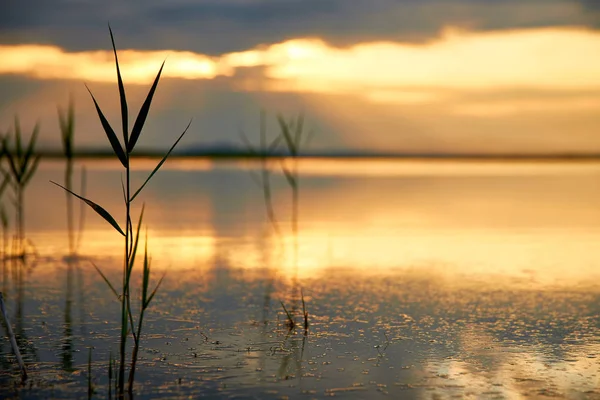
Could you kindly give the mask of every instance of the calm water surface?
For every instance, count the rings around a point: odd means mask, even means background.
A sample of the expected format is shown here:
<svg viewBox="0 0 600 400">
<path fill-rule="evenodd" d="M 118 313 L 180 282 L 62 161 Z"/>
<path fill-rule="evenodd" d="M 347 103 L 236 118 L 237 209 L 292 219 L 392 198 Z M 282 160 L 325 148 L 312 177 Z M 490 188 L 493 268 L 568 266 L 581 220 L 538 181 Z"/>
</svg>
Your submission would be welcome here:
<svg viewBox="0 0 600 400">
<path fill-rule="evenodd" d="M 155 282 L 166 271 L 165 279 L 146 317 L 135 394 L 141 398 L 325 398 L 539 398 L 600 399 L 600 163 L 498 163 L 435 161 L 301 161 L 298 210 L 294 211 L 291 191 L 277 163 L 271 176 L 272 203 L 278 229 L 268 220 L 262 188 L 251 177 L 261 171 L 258 163 L 172 160 L 150 183 L 134 205 L 137 216 L 143 202 Z M 2 266 L 2 291 L 30 373 L 30 380 L 22 387 L 7 338 L 0 340 L 0 398 L 86 398 L 88 348 L 92 348 L 92 375 L 97 399 L 107 397 L 109 354 L 118 352 L 119 304 L 90 262 L 100 266 L 116 286 L 120 278 L 123 238 L 93 212 L 86 210 L 81 233 L 78 201 L 69 212 L 64 192 L 48 181 L 64 182 L 65 164 L 57 161 L 44 163 L 26 191 L 26 234 L 36 254 L 25 261 L 7 260 Z M 86 196 L 108 209 L 121 222 L 123 210 L 120 175 L 116 163 L 80 161 L 72 180 L 78 192 L 81 165 L 86 165 Z M 304 294 L 310 325 L 306 335 L 301 326 L 289 332 L 281 301 L 301 319 L 300 291 Z M 138 161 L 133 180 L 141 183 L 154 162 Z M 4 197 L 11 221 L 6 242 L 9 248 L 14 220 L 9 197 Z"/>
</svg>

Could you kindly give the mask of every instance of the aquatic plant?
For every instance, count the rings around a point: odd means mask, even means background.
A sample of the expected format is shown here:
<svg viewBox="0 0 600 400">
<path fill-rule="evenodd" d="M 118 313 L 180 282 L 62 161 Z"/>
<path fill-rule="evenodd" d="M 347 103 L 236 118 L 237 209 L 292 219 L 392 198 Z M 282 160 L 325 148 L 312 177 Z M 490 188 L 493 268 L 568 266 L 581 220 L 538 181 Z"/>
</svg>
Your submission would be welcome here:
<svg viewBox="0 0 600 400">
<path fill-rule="evenodd" d="M 287 317 L 286 325 L 290 331 L 294 329 L 296 324 L 294 319 L 292 315 L 287 309 L 284 304 L 282 300 L 281 303 L 280 301 L 281 305 Z"/>
<path fill-rule="evenodd" d="M 131 131 L 128 127 L 128 106 L 123 82 L 121 76 L 116 48 L 112 31 L 109 25 L 109 30 L 115 61 L 120 101 L 123 143 L 122 144 L 101 109 L 92 93 L 88 88 L 102 126 L 115 155 L 125 170 L 125 180 L 122 184 L 125 207 L 125 229 L 123 229 L 111 214 L 98 204 L 74 192 L 59 184 L 54 183 L 84 202 L 113 227 L 118 233 L 124 237 L 124 256 L 123 263 L 122 284 L 119 292 L 112 285 L 101 269 L 94 265 L 96 269 L 120 302 L 121 308 L 120 318 L 121 322 L 118 372 L 117 377 L 117 395 L 120 399 L 124 396 L 125 380 L 125 361 L 127 354 L 127 339 L 130 333 L 133 337 L 134 347 L 129 371 L 128 386 L 128 391 L 132 392 L 142 324 L 144 313 L 159 287 L 162 280 L 157 284 L 153 290 L 149 290 L 149 282 L 150 268 L 149 263 L 144 262 L 142 286 L 142 305 L 138 318 L 138 326 L 136 330 L 131 305 L 131 280 L 139 239 L 140 228 L 143 217 L 143 206 L 141 211 L 135 236 L 131 217 L 132 213 L 132 203 L 149 181 L 161 167 L 191 125 L 191 121 L 157 165 L 137 190 L 132 191 L 130 176 L 130 167 L 131 155 L 141 135 L 165 62 L 163 62 L 141 107 Z M 145 260 L 148 258 L 146 250 Z"/>
<path fill-rule="evenodd" d="M 25 257 L 24 238 L 25 240 L 24 223 L 24 203 L 25 199 L 24 194 L 26 186 L 34 175 L 40 162 L 41 156 L 35 153 L 35 145 L 39 131 L 39 122 L 34 127 L 29 142 L 25 148 L 23 144 L 20 124 L 18 116 L 15 116 L 14 127 L 14 146 L 11 146 L 9 140 L 11 133 L 2 138 L 2 146 L 3 152 L 8 161 L 11 182 L 15 196 L 16 214 L 16 256 Z"/>
<path fill-rule="evenodd" d="M 25 365 L 21 356 L 19 348 L 17 342 L 16 337 L 12 329 L 5 306 L 2 292 L 0 292 L 0 312 L 2 315 L 4 324 L 5 324 L 8 336 L 10 342 L 21 372 L 22 381 L 27 380 L 27 371 Z"/>
<path fill-rule="evenodd" d="M 60 107 L 57 109 L 62 142 L 63 154 L 66 160 L 66 164 L 64 180 L 64 186 L 71 191 L 73 190 L 74 160 L 74 146 L 75 126 L 74 105 L 71 98 L 67 109 L 65 110 Z M 69 255 L 73 256 L 76 252 L 80 244 L 85 220 L 85 208 L 82 202 L 79 214 L 79 223 L 77 233 L 77 238 L 75 238 L 75 229 L 73 207 L 73 196 L 66 192 L 67 216 L 67 225 L 69 244 Z M 83 167 L 81 170 L 81 183 L 80 192 L 81 196 L 85 197 L 86 181 L 86 171 Z"/>
<path fill-rule="evenodd" d="M 260 114 L 260 138 L 259 147 L 257 148 L 251 143 L 244 131 L 239 131 L 240 136 L 246 147 L 247 151 L 255 157 L 259 157 L 261 167 L 260 176 L 250 172 L 255 183 L 262 189 L 267 217 L 277 235 L 281 237 L 281 231 L 278 224 L 275 213 L 272 198 L 272 194 L 270 180 L 271 173 L 270 158 L 278 147 L 282 139 L 282 135 L 277 135 L 271 142 L 267 143 L 266 113 L 263 109 Z"/>
<path fill-rule="evenodd" d="M 314 130 L 309 131 L 307 135 L 303 137 L 305 133 L 304 128 L 304 117 L 301 112 L 296 118 L 285 119 L 282 115 L 278 115 L 278 121 L 287 149 L 289 158 L 291 158 L 291 167 L 282 162 L 281 166 L 292 193 L 292 232 L 294 241 L 293 245 L 294 257 L 293 259 L 294 267 L 297 271 L 298 255 L 298 230 L 299 208 L 299 196 L 300 190 L 298 158 L 303 147 L 307 146 L 314 134 Z"/>
</svg>

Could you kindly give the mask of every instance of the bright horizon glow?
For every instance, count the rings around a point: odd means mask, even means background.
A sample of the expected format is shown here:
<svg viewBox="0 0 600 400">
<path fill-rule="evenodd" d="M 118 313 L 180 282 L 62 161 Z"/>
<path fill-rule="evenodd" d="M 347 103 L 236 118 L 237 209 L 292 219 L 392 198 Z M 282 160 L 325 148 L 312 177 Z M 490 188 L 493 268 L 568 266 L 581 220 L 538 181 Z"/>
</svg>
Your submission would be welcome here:
<svg viewBox="0 0 600 400">
<path fill-rule="evenodd" d="M 418 104 L 442 101 L 451 91 L 530 90 L 557 90 L 573 92 L 600 88 L 600 33 L 580 27 L 533 29 L 477 33 L 447 28 L 439 39 L 423 44 L 384 42 L 361 43 L 347 48 L 336 48 L 317 38 L 303 38 L 214 57 L 187 51 L 156 51 L 122 50 L 118 53 L 122 74 L 126 84 L 147 84 L 153 80 L 162 62 L 166 59 L 163 77 L 181 79 L 213 79 L 220 76 L 232 77 L 237 87 L 248 90 L 334 93 L 360 95 L 373 102 L 411 104 Z M 68 52 L 56 46 L 40 45 L 0 46 L 0 74 L 15 74 L 41 79 L 70 79 L 112 83 L 116 80 L 112 50 Z M 471 115 L 508 114 L 515 112 L 515 106 L 501 102 L 497 104 L 465 104 L 455 112 Z M 236 71 L 248 67 L 263 67 L 262 77 L 252 82 L 235 81 Z M 546 100 L 526 100 L 516 108 L 536 111 L 545 109 Z M 600 104 L 588 96 L 574 102 L 577 107 L 598 108 Z M 551 108 L 557 108 L 555 99 Z"/>
</svg>

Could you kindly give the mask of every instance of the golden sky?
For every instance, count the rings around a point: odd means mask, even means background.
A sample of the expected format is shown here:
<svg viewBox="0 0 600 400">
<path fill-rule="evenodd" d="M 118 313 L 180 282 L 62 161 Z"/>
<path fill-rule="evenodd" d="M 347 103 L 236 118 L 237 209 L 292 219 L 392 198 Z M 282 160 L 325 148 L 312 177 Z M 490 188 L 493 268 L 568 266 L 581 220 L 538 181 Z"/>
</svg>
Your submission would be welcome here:
<svg viewBox="0 0 600 400">
<path fill-rule="evenodd" d="M 303 99 L 303 109 L 314 109 L 316 118 L 326 120 L 327 127 L 336 131 L 337 143 L 334 139 L 328 147 L 360 147 L 366 144 L 355 140 L 359 133 L 348 130 L 367 130 L 369 122 L 379 126 L 382 120 L 389 121 L 387 129 L 367 145 L 378 151 L 388 143 L 402 152 L 402 142 L 389 133 L 410 126 L 409 138 L 403 137 L 405 151 L 434 152 L 498 152 L 531 151 L 571 152 L 600 150 L 597 132 L 600 124 L 594 117 L 600 108 L 600 33 L 586 28 L 574 27 L 537 28 L 494 31 L 472 31 L 447 27 L 439 37 L 422 42 L 366 41 L 339 48 L 317 37 L 299 38 L 268 45 L 260 45 L 241 51 L 210 55 L 188 51 L 123 49 L 118 52 L 121 69 L 127 87 L 149 86 L 164 59 L 166 63 L 162 77 L 168 84 L 181 86 L 182 82 L 225 82 L 224 90 L 236 93 L 247 93 L 253 98 L 285 94 Z M 0 75 L 47 82 L 85 82 L 91 85 L 113 85 L 115 80 L 114 57 L 111 50 L 71 51 L 52 45 L 0 45 Z M 7 116 L 31 103 L 28 99 L 0 110 L 0 116 Z M 539 149 L 534 146 L 531 130 L 539 131 L 539 135 L 549 135 L 549 140 L 541 140 Z M 496 149 L 486 148 L 485 130 L 491 131 L 491 143 L 500 140 Z M 367 117 L 358 117 L 343 109 L 356 108 L 358 104 Z M 469 130 L 477 130 L 482 134 L 469 141 Z M 516 129 L 527 131 L 522 140 L 517 136 Z M 168 100 L 157 106 L 169 110 Z M 454 137 L 456 142 L 449 146 L 448 141 Z M 540 122 L 550 115 L 546 125 Z M 560 123 L 551 120 L 562 116 Z"/>
</svg>

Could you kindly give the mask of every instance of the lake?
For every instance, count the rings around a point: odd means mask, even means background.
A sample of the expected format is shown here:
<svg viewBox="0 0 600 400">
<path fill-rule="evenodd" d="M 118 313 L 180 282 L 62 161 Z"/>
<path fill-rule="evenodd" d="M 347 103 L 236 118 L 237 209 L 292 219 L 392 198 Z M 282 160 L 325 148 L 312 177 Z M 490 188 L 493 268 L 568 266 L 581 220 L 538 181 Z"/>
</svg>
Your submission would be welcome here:
<svg viewBox="0 0 600 400">
<path fill-rule="evenodd" d="M 153 284 L 165 277 L 144 319 L 135 390 L 137 398 L 351 398 L 486 398 L 507 399 L 556 397 L 574 399 L 600 399 L 600 162 L 540 162 L 302 159 L 298 166 L 297 202 L 277 160 L 273 160 L 267 196 L 261 183 L 262 171 L 259 161 L 172 159 L 153 178 L 133 205 L 135 221 L 145 203 L 143 237 L 147 232 Z M 107 398 L 109 362 L 118 352 L 120 304 L 93 265 L 97 265 L 115 286 L 120 286 L 124 238 L 88 207 L 80 230 L 80 202 L 49 182 L 65 183 L 65 161 L 44 161 L 25 192 L 25 234 L 31 254 L 25 260 L 6 258 L 2 266 L 2 292 L 30 377 L 23 386 L 8 339 L 0 341 L 0 398 L 84 398 L 88 396 L 88 356 L 91 352 L 91 378 L 96 398 Z M 81 166 L 86 168 L 85 196 L 107 209 L 121 224 L 124 215 L 121 175 L 117 162 L 81 159 L 74 167 L 73 189 L 80 194 Z M 10 250 L 15 221 L 10 192 L 3 195 L 9 221 L 3 244 Z M 135 159 L 134 186 L 141 184 L 156 161 Z M 138 288 L 142 274 L 140 265 L 134 272 L 134 287 Z M 284 306 L 298 324 L 291 330 Z M 140 292 L 136 288 L 133 304 L 138 308 Z M 308 330 L 304 329 L 303 309 L 308 313 Z"/>
</svg>

